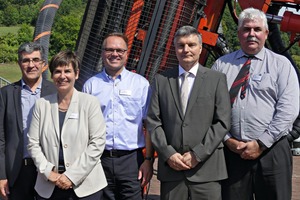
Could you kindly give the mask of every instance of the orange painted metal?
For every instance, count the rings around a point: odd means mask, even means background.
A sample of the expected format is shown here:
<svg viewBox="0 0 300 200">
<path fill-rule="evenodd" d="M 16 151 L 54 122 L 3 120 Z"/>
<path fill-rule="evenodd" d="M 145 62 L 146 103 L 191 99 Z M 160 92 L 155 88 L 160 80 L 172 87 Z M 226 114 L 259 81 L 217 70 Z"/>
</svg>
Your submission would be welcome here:
<svg viewBox="0 0 300 200">
<path fill-rule="evenodd" d="M 238 0 L 239 4 L 242 9 L 243 10 L 250 7 L 256 8 L 261 10 L 266 13 L 268 9 L 271 2 L 271 0 Z"/>
<path fill-rule="evenodd" d="M 142 12 L 144 4 L 144 1 L 142 0 L 135 0 L 133 4 L 128 22 L 126 27 L 125 34 L 127 36 L 128 40 L 128 54 L 129 56 L 132 47 L 135 36 L 138 31 L 137 29 L 138 25 Z"/>
</svg>

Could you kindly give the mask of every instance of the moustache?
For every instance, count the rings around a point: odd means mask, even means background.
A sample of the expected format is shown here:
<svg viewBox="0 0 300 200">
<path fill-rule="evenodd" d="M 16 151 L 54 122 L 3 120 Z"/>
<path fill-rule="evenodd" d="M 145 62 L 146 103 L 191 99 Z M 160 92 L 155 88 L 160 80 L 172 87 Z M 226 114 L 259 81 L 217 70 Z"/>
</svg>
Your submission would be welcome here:
<svg viewBox="0 0 300 200">
<path fill-rule="evenodd" d="M 258 39 L 254 37 L 247 37 L 247 42 L 258 42 Z"/>
</svg>

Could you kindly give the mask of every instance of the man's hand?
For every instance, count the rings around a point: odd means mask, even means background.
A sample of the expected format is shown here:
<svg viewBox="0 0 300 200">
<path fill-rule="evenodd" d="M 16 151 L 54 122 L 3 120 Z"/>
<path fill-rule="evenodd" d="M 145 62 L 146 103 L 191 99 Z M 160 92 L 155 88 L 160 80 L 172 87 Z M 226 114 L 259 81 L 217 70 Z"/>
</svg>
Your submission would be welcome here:
<svg viewBox="0 0 300 200">
<path fill-rule="evenodd" d="M 192 152 L 190 151 L 183 154 L 183 162 L 191 168 L 193 168 L 199 163 L 196 158 L 195 154 Z"/>
<path fill-rule="evenodd" d="M 241 158 L 248 160 L 253 160 L 257 158 L 261 155 L 263 151 L 260 147 L 256 140 L 253 140 L 248 142 L 247 141 L 246 146 L 241 154 L 240 153 Z"/>
<path fill-rule="evenodd" d="M 0 197 L 4 200 L 8 200 L 8 194 L 10 194 L 9 190 L 8 181 L 7 179 L 2 179 L 4 180 L 0 180 Z"/>
<path fill-rule="evenodd" d="M 49 176 L 48 179 L 50 182 L 55 183 L 56 183 L 57 179 L 58 180 L 61 175 L 62 174 L 56 173 L 58 172 L 51 171 Z"/>
<path fill-rule="evenodd" d="M 176 153 L 171 156 L 170 157 L 167 161 L 168 165 L 173 169 L 177 171 L 186 170 L 191 169 L 191 167 L 184 163 L 183 160 L 183 156 L 181 154 L 177 153 Z"/>
<path fill-rule="evenodd" d="M 240 141 L 233 138 L 230 138 L 225 141 L 225 145 L 232 151 L 240 155 L 242 154 L 247 145 L 246 142 Z"/>
<path fill-rule="evenodd" d="M 138 179 L 141 180 L 141 187 L 145 187 L 151 179 L 153 174 L 153 162 L 150 160 L 145 160 L 142 164 L 139 169 Z"/>
<path fill-rule="evenodd" d="M 67 190 L 68 189 L 72 188 L 72 183 L 68 177 L 66 175 L 62 174 L 61 175 L 58 179 L 55 184 L 57 184 L 55 185 L 61 189 Z"/>
</svg>

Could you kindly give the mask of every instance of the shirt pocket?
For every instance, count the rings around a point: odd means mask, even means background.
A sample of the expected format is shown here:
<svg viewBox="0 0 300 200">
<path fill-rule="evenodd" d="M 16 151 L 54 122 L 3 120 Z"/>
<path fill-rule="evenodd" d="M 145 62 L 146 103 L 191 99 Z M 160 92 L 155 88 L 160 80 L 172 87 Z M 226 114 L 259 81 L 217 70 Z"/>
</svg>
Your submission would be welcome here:
<svg viewBox="0 0 300 200">
<path fill-rule="evenodd" d="M 271 75 L 271 74 L 266 73 L 261 76 L 261 79 L 252 79 L 252 84 L 251 84 L 254 90 L 261 91 L 261 92 L 276 93 L 276 89 L 277 85 L 275 81 L 273 79 Z"/>
<path fill-rule="evenodd" d="M 123 102 L 124 108 L 126 115 L 130 117 L 134 117 L 138 116 L 142 108 L 141 109 L 140 100 L 139 98 L 128 97 L 124 97 L 126 98 L 123 98 Z"/>
</svg>

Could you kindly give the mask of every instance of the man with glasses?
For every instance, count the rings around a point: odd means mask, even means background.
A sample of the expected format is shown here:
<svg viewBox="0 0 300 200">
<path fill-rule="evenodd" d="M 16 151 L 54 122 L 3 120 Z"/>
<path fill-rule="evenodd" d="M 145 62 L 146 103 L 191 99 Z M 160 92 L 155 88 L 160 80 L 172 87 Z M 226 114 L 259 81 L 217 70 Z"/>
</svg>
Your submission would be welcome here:
<svg viewBox="0 0 300 200">
<path fill-rule="evenodd" d="M 37 172 L 33 162 L 28 153 L 27 148 L 27 135 L 32 115 L 32 108 L 36 100 L 41 97 L 56 92 L 54 85 L 50 82 L 42 79 L 42 69 L 44 62 L 43 57 L 44 51 L 41 45 L 35 42 L 29 42 L 20 46 L 18 52 L 18 63 L 20 67 L 22 75 L 22 79 L 0 89 L 0 197 L 6 200 L 19 200 L 24 199 L 29 200 L 34 199 L 34 186 Z"/>
<path fill-rule="evenodd" d="M 111 33 L 105 37 L 102 46 L 102 58 L 104 69 L 102 72 L 91 78 L 84 84 L 83 91 L 99 98 L 103 114 L 106 121 L 107 130 L 106 137 L 106 147 L 101 159 L 106 176 L 108 185 L 104 190 L 104 199 L 115 200 L 113 199 L 123 200 L 127 199 L 134 200 L 142 200 L 142 188 L 148 183 L 152 176 L 153 168 L 153 152 L 149 136 L 143 132 L 143 121 L 146 117 L 149 97 L 149 82 L 142 76 L 127 70 L 125 66 L 128 54 L 127 55 L 128 40 L 125 35 L 118 33 Z M 143 157 L 142 148 L 146 146 L 146 158 Z"/>
</svg>

